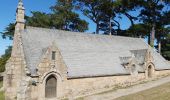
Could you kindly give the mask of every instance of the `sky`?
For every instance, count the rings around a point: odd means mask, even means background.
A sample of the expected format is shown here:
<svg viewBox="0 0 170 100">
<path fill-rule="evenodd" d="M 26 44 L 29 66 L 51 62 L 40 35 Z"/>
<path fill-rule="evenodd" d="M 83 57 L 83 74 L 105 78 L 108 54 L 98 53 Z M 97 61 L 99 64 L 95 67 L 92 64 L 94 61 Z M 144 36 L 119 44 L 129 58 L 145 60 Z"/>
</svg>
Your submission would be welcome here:
<svg viewBox="0 0 170 100">
<path fill-rule="evenodd" d="M 14 22 L 15 22 L 15 18 L 16 8 L 18 4 L 18 0 L 1 0 L 0 7 L 0 13 L 1 11 L 0 20 L 0 32 L 3 32 L 5 28 L 9 23 Z M 55 3 L 55 0 L 47 0 L 49 1 L 45 0 L 23 0 L 25 9 L 26 9 L 26 15 L 30 15 L 30 12 L 33 11 L 39 11 L 48 12 L 46 13 L 50 12 L 49 9 L 50 6 Z M 12 45 L 12 41 L 7 39 L 2 39 L 1 35 L 0 37 L 0 55 L 4 54 L 5 49 L 10 45 Z"/>
<path fill-rule="evenodd" d="M 0 7 L 0 13 L 1 11 L 0 20 L 0 32 L 3 32 L 5 28 L 9 23 L 14 22 L 15 22 L 15 17 L 16 9 L 18 2 L 18 0 L 1 0 Z M 29 12 L 34 11 L 40 11 L 48 13 L 50 12 L 49 7 L 53 5 L 54 5 L 56 0 L 23 0 L 25 9 L 26 15 L 29 15 L 30 17 L 31 13 Z M 1 35 L 0 38 L 0 57 L 3 53 L 4 55 L 5 50 L 8 46 L 12 45 L 12 41 L 8 39 L 2 39 Z M 95 27 L 95 25 L 91 20 L 84 16 L 83 15 L 81 12 L 78 12 L 80 16 L 80 18 L 86 20 L 89 24 L 89 30 L 86 32 L 90 33 L 95 32 L 96 25 Z M 123 19 L 119 19 L 118 22 L 120 22 L 121 26 L 121 29 L 126 29 L 130 26 L 130 22 L 127 18 L 123 16 Z M 134 16 L 134 14 L 136 15 L 139 13 L 135 12 L 131 12 Z"/>
</svg>

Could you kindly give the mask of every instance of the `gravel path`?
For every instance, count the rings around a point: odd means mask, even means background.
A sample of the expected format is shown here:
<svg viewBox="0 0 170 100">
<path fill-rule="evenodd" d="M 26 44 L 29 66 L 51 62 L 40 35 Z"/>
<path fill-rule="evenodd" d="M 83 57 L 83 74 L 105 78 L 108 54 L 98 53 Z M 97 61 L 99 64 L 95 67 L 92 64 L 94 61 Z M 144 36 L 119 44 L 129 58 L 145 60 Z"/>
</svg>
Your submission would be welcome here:
<svg viewBox="0 0 170 100">
<path fill-rule="evenodd" d="M 157 80 L 148 82 L 143 84 L 136 85 L 128 88 L 123 89 L 119 89 L 114 91 L 104 93 L 98 94 L 93 95 L 85 97 L 84 100 L 112 100 L 119 97 L 131 94 L 142 91 L 148 89 L 159 86 L 159 85 L 170 82 L 170 76 L 168 77 L 162 78 Z"/>
</svg>

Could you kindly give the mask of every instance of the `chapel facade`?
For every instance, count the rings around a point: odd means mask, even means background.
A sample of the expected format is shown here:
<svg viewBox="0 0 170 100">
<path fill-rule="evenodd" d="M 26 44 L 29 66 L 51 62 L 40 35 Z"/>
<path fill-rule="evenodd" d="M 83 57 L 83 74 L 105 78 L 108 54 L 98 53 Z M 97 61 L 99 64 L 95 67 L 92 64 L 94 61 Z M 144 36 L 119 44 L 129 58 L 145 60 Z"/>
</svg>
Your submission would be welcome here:
<svg viewBox="0 0 170 100">
<path fill-rule="evenodd" d="M 22 0 L 20 0 L 17 8 L 16 17 L 16 22 L 14 38 L 12 52 L 11 57 L 8 61 L 6 65 L 6 69 L 4 78 L 5 100 L 55 100 L 65 98 L 74 98 L 92 93 L 98 90 L 109 88 L 113 87 L 117 85 L 125 85 L 129 83 L 134 83 L 145 79 L 152 78 L 166 74 L 170 73 L 170 66 L 166 60 L 158 53 L 152 49 L 149 45 L 145 43 L 143 39 L 139 38 L 124 37 L 118 36 L 112 36 L 89 34 L 85 33 L 71 32 L 53 29 L 39 28 L 35 27 L 25 26 L 25 22 L 24 18 L 25 10 Z"/>
</svg>

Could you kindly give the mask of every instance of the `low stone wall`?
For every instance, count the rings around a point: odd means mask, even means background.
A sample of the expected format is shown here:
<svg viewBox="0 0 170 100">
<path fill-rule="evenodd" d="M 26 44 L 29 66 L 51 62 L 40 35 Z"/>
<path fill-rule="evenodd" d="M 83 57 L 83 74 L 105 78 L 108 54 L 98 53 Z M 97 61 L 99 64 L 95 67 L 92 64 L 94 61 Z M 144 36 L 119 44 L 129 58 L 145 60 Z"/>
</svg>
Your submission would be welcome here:
<svg viewBox="0 0 170 100">
<path fill-rule="evenodd" d="M 159 71 L 155 71 L 155 76 L 163 76 L 170 75 L 170 70 L 163 70 Z"/>
<path fill-rule="evenodd" d="M 140 82 L 145 80 L 146 79 L 145 77 L 145 73 L 142 73 L 138 74 L 138 76 L 134 77 L 130 75 L 118 76 L 99 77 L 91 78 L 87 78 L 73 79 L 67 80 L 66 85 L 64 90 L 66 90 L 67 95 L 70 96 L 74 97 L 80 95 L 86 95 L 94 93 L 94 92 L 109 88 L 113 88 L 117 86 L 119 86 L 123 87 L 127 85 L 128 86 L 132 84 L 135 84 L 140 81 Z M 170 70 L 163 70 L 161 71 L 155 71 L 153 79 L 156 78 L 164 76 L 170 75 Z"/>
<path fill-rule="evenodd" d="M 117 76 L 111 76 L 103 77 L 87 78 L 73 79 L 67 80 L 66 84 L 67 84 L 64 90 L 67 90 L 67 94 L 72 96 L 74 97 L 78 95 L 92 94 L 90 93 L 93 92 L 97 91 L 101 89 L 104 89 L 116 86 L 117 85 L 122 85 L 134 83 L 141 80 L 145 79 L 145 75 L 144 73 L 140 73 L 140 74 L 137 75 L 139 76 L 133 77 L 131 75 Z"/>
<path fill-rule="evenodd" d="M 63 96 L 59 96 L 58 94 L 59 100 L 62 98 L 71 98 L 88 95 L 89 94 L 93 94 L 101 92 L 105 90 L 112 89 L 118 87 L 124 87 L 136 84 L 138 84 L 141 82 L 146 81 L 145 74 L 146 73 L 140 73 L 135 77 L 130 75 L 114 76 L 98 77 L 86 78 L 72 79 L 64 80 L 60 83 L 59 84 L 61 85 L 57 85 L 57 89 L 58 88 L 62 87 L 61 92 L 59 88 L 58 92 Z M 39 84 L 38 86 L 32 86 L 31 89 L 31 100 L 47 100 L 44 98 L 42 98 L 44 94 L 43 92 L 45 89 L 43 84 Z M 163 70 L 161 71 L 155 71 L 154 73 L 154 77 L 151 79 L 155 79 L 160 77 L 158 76 L 163 76 L 170 75 L 170 70 Z"/>
</svg>

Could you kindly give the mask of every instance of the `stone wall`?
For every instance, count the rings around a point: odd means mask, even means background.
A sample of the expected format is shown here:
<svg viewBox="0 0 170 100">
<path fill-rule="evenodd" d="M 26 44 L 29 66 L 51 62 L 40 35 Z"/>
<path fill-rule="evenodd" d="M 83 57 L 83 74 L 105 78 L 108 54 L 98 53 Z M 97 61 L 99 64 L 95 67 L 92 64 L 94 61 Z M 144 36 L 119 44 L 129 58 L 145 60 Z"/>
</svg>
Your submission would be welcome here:
<svg viewBox="0 0 170 100">
<path fill-rule="evenodd" d="M 87 78 L 71 79 L 65 80 L 60 82 L 57 88 L 60 88 L 58 91 L 59 92 L 60 92 L 58 96 L 60 98 L 67 97 L 65 98 L 75 97 L 80 95 L 84 95 L 98 91 L 102 90 L 100 89 L 105 89 L 116 86 L 117 84 L 122 85 L 131 83 L 139 81 L 144 79 L 145 78 L 145 74 L 144 73 L 140 73 L 137 77 L 133 77 L 130 75 L 115 76 L 97 77 Z M 40 83 L 36 85 L 38 86 L 31 86 L 31 100 L 45 100 L 44 96 L 45 88 L 44 89 L 45 85 L 44 83 Z M 60 81 L 60 79 L 56 80 L 59 81 Z M 61 88 L 62 87 L 62 90 Z"/>
<path fill-rule="evenodd" d="M 102 89 L 106 89 L 112 87 L 118 86 L 122 86 L 131 84 L 135 84 L 136 82 L 141 81 L 145 79 L 145 73 L 141 73 L 136 77 L 134 77 L 130 75 L 118 76 L 99 77 L 92 78 L 88 78 L 74 79 L 67 80 L 66 84 L 65 89 L 69 95 L 72 95 L 74 97 L 78 95 L 83 95 L 90 94 L 94 92 L 99 91 Z M 153 79 L 154 78 L 156 78 L 161 76 L 165 76 L 170 74 L 170 70 L 163 70 L 161 71 L 155 71 Z"/>
<path fill-rule="evenodd" d="M 170 70 L 164 70 L 160 71 L 155 71 L 155 76 L 165 76 L 170 74 Z"/>
<path fill-rule="evenodd" d="M 106 90 L 110 88 L 113 88 L 119 86 L 124 86 L 134 84 L 140 81 L 142 81 L 146 79 L 145 77 L 145 73 L 139 73 L 137 77 L 134 77 L 130 75 L 115 76 L 97 77 L 88 78 L 70 79 L 66 80 L 56 79 L 60 81 L 59 85 L 57 85 L 57 88 L 61 88 L 57 91 L 61 93 L 59 93 L 58 98 L 64 98 L 62 97 L 69 98 L 74 98 L 74 97 L 86 95 L 95 93 L 101 91 Z M 44 89 L 45 84 L 44 83 L 40 83 L 36 85 L 38 86 L 31 86 L 31 100 L 45 100 L 44 96 L 45 88 Z M 163 76 L 168 75 L 170 74 L 170 70 L 164 70 L 160 71 L 155 71 L 154 76 L 153 78 L 157 78 L 159 76 Z"/>
<path fill-rule="evenodd" d="M 91 92 L 95 92 L 97 90 L 103 89 L 111 87 L 115 87 L 114 86 L 119 84 L 120 85 L 128 84 L 131 83 L 141 80 L 145 78 L 145 74 L 144 73 L 140 73 L 137 77 L 132 77 L 131 75 L 117 76 L 113 76 L 101 77 L 87 78 L 73 79 L 67 80 L 66 85 L 64 90 L 66 90 L 68 94 L 68 95 L 72 95 L 74 97 L 78 95 L 82 95 L 87 94 Z"/>
</svg>

